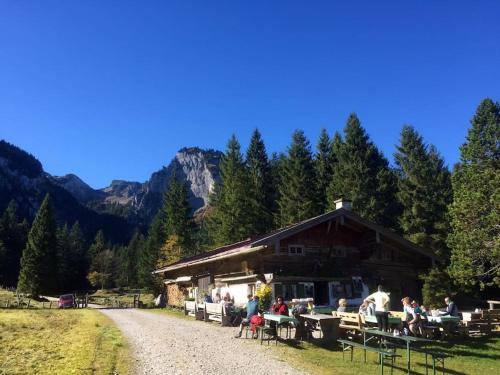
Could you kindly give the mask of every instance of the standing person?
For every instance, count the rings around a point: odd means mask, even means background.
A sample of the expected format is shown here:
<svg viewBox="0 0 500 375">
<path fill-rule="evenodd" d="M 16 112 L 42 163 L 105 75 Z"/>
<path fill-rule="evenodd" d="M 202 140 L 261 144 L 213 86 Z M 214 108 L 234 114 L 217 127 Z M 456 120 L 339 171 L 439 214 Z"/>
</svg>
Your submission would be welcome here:
<svg viewBox="0 0 500 375">
<path fill-rule="evenodd" d="M 377 292 L 373 293 L 365 299 L 375 304 L 375 316 L 377 320 L 378 329 L 386 332 L 389 330 L 388 307 L 390 300 L 389 295 L 383 291 L 382 285 L 378 285 Z"/>
<path fill-rule="evenodd" d="M 239 331 L 235 337 L 240 338 L 242 334 L 244 327 L 249 325 L 250 321 L 253 316 L 258 314 L 259 301 L 259 297 L 257 296 L 252 297 L 252 295 L 247 295 L 248 301 L 246 307 L 246 318 L 243 319 L 240 325 L 239 330 Z"/>
</svg>

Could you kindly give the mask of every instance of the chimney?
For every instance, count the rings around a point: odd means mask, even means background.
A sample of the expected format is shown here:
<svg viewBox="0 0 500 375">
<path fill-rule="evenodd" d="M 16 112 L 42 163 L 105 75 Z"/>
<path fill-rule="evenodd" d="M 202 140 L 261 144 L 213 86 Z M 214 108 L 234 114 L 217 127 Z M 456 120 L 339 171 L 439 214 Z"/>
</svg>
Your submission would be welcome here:
<svg viewBox="0 0 500 375">
<path fill-rule="evenodd" d="M 351 201 L 347 199 L 342 197 L 334 201 L 335 205 L 335 209 L 339 209 L 342 208 L 346 210 L 351 210 L 352 206 L 351 205 L 352 202 Z"/>
</svg>

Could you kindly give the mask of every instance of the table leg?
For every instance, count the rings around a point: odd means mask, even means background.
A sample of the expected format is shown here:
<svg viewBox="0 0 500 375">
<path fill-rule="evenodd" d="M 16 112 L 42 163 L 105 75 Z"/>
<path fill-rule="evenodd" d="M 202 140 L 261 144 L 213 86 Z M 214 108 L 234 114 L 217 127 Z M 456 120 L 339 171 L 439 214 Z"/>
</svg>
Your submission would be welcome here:
<svg viewBox="0 0 500 375">
<path fill-rule="evenodd" d="M 411 373 L 410 364 L 410 343 L 411 342 L 407 341 L 407 367 L 408 375 L 412 374 Z"/>
</svg>

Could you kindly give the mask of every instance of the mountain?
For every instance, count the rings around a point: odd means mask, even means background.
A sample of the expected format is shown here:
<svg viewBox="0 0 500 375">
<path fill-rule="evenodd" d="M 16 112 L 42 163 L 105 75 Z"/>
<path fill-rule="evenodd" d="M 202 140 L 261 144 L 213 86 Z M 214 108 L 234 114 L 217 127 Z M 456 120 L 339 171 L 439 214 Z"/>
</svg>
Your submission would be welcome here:
<svg viewBox="0 0 500 375">
<path fill-rule="evenodd" d="M 133 230 L 133 226 L 124 219 L 120 217 L 103 213 L 97 213 L 80 202 L 77 198 L 86 199 L 96 199 L 97 195 L 93 190 L 76 176 L 53 177 L 44 171 L 42 165 L 34 156 L 3 140 L 0 140 L 0 212 L 3 212 L 12 199 L 17 203 L 19 215 L 31 221 L 34 217 L 45 195 L 49 192 L 55 209 L 56 218 L 60 226 L 66 223 L 71 226 L 75 221 L 79 221 L 81 227 L 87 238 L 91 239 L 99 229 L 103 230 L 107 239 L 115 243 L 123 243 L 127 242 Z M 69 189 L 73 190 L 70 194 Z"/>
<path fill-rule="evenodd" d="M 208 205 L 209 195 L 215 183 L 220 180 L 219 164 L 223 154 L 219 151 L 213 150 L 205 150 L 195 147 L 180 149 L 169 164 L 154 172 L 149 179 L 144 183 L 119 180 L 113 180 L 110 186 L 99 190 L 93 189 L 76 176 L 71 174 L 61 177 L 53 177 L 55 183 L 68 191 L 82 204 L 97 212 L 115 215 L 126 218 L 131 224 L 145 226 L 149 225 L 160 208 L 162 204 L 163 193 L 167 190 L 174 171 L 177 179 L 187 185 L 189 196 L 189 202 L 194 213 L 203 209 Z"/>
</svg>

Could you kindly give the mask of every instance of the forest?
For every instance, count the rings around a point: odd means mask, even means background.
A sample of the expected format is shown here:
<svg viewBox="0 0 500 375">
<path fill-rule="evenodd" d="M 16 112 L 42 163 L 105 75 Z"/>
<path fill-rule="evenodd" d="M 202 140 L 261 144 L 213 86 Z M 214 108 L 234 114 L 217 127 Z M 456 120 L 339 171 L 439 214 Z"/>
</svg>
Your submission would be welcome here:
<svg viewBox="0 0 500 375">
<path fill-rule="evenodd" d="M 161 281 L 151 274 L 153 270 L 177 260 L 313 217 L 333 209 L 335 200 L 342 196 L 352 201 L 353 210 L 363 217 L 401 234 L 409 240 L 434 252 L 439 262 L 426 274 L 422 275 L 424 303 L 428 304 L 458 290 L 474 296 L 500 284 L 500 104 L 487 97 L 479 105 L 472 117 L 467 136 L 460 148 L 460 160 L 449 170 L 436 147 L 427 143 L 413 126 L 403 125 L 392 163 L 371 140 L 356 114 L 349 114 L 342 133 L 322 129 L 314 148 L 302 130 L 296 130 L 292 135 L 291 142 L 284 152 L 268 155 L 264 141 L 258 129 L 253 132 L 246 152 L 242 151 L 236 136 L 230 137 L 221 164 L 221 181 L 214 186 L 208 207 L 193 219 L 189 205 L 187 188 L 174 176 L 163 198 L 163 205 L 148 230 L 137 229 L 127 245 L 110 242 L 99 229 L 91 241 L 84 237 L 78 221 L 57 226 L 51 196 L 47 193 L 32 223 L 18 213 L 15 202 L 11 202 L 0 217 L 0 285 L 15 287 L 22 292 L 33 295 L 50 294 L 95 288 L 127 287 L 142 288 L 157 292 L 161 289 Z M 41 165 L 25 165 L 26 169 L 41 169 Z"/>
</svg>

